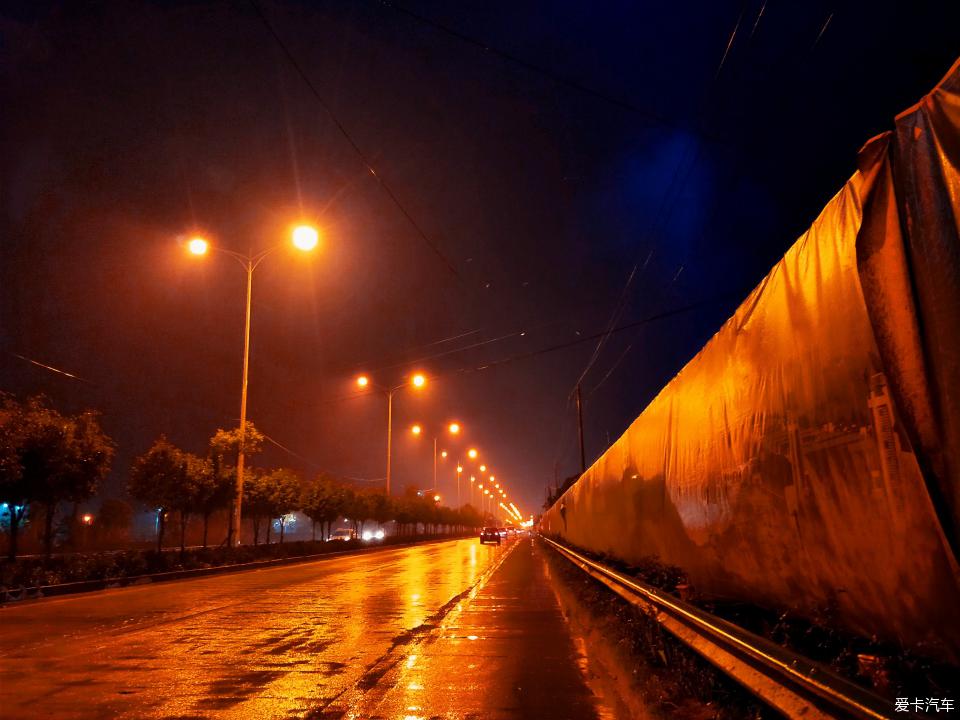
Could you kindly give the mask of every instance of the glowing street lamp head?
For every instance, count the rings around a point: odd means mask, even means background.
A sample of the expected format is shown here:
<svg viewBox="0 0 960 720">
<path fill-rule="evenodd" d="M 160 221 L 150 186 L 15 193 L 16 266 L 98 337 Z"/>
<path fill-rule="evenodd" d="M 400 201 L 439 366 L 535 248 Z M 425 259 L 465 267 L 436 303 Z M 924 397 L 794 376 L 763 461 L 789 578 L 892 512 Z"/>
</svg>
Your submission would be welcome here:
<svg viewBox="0 0 960 720">
<path fill-rule="evenodd" d="M 480 469 L 481 472 L 485 472 L 486 470 L 486 466 L 481 464 L 479 469 Z"/>
<path fill-rule="evenodd" d="M 411 382 L 415 387 L 420 388 L 424 386 L 426 382 L 426 378 L 423 374 L 417 373 L 412 377 Z"/>
<path fill-rule="evenodd" d="M 448 452 L 444 450 L 442 451 L 441 452 L 441 456 L 442 458 L 446 458 L 448 456 Z"/>
<path fill-rule="evenodd" d="M 484 492 L 484 494 L 488 496 L 490 495 L 490 491 L 489 489 L 485 489 Z"/>
<path fill-rule="evenodd" d="M 490 481 L 493 482 L 495 481 L 495 477 L 494 475 L 490 475 Z"/>
<path fill-rule="evenodd" d="M 206 254 L 209 248 L 208 242 L 203 237 L 194 237 L 188 241 L 187 246 L 190 253 L 198 256 Z"/>
<path fill-rule="evenodd" d="M 457 472 L 460 473 L 464 472 L 463 471 L 463 467 L 462 466 L 458 464 L 457 468 Z"/>
<path fill-rule="evenodd" d="M 312 251 L 317 247 L 319 239 L 318 231 L 313 227 L 306 225 L 299 225 L 293 229 L 291 237 L 293 245 L 298 249 L 302 251 Z"/>
<path fill-rule="evenodd" d="M 433 498 L 435 502 L 439 502 L 441 498 L 440 495 L 434 495 Z"/>
<path fill-rule="evenodd" d="M 412 426 L 411 431 L 414 435 L 418 435 L 421 434 L 422 430 L 421 426 L 418 424 L 416 424 Z"/>
<path fill-rule="evenodd" d="M 362 388 L 368 387 L 369 382 L 369 378 L 365 376 L 359 376 L 356 380 L 357 385 Z"/>
<path fill-rule="evenodd" d="M 478 451 L 476 449 L 472 448 L 468 450 L 468 457 L 471 459 L 476 459 L 478 455 Z"/>
<path fill-rule="evenodd" d="M 459 423 L 453 422 L 448 426 L 448 430 L 450 434 L 454 434 L 454 435 L 459 433 L 461 429 Z"/>
</svg>

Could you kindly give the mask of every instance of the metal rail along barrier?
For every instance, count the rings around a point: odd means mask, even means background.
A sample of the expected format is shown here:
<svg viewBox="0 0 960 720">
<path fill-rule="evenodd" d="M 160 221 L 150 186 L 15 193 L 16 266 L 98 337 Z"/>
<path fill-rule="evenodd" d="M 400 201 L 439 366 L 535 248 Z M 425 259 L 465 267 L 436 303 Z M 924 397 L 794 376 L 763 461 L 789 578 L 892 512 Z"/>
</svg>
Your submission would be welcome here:
<svg viewBox="0 0 960 720">
<path fill-rule="evenodd" d="M 894 708 L 893 703 L 841 677 L 825 667 L 660 590 L 605 566 L 541 534 L 539 537 L 572 563 L 628 601 L 655 616 L 660 625 L 763 701 L 789 717 L 878 719 L 890 717 Z"/>
</svg>

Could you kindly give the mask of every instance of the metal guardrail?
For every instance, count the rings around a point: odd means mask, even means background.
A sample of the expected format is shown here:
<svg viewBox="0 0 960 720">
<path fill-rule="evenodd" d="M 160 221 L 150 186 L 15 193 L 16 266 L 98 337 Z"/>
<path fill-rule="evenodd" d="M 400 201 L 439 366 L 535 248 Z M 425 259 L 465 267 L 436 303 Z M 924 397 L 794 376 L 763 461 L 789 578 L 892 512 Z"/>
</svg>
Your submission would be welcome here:
<svg viewBox="0 0 960 720">
<path fill-rule="evenodd" d="M 877 719 L 891 717 L 894 709 L 893 703 L 845 679 L 823 666 L 647 584 L 613 570 L 541 534 L 542 539 L 569 560 L 631 603 L 653 611 L 662 626 L 760 699 L 790 717 L 817 718 L 838 718 Z"/>
</svg>

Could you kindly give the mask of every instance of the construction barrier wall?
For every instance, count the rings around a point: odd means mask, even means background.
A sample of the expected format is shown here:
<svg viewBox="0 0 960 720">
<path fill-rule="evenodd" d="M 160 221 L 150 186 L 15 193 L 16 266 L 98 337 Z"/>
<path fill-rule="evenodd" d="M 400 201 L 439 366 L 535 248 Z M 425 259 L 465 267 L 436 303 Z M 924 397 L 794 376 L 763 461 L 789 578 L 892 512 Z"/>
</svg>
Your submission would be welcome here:
<svg viewBox="0 0 960 720">
<path fill-rule="evenodd" d="M 902 643 L 956 661 L 960 658 L 960 584 L 957 565 L 960 488 L 960 62 L 931 94 L 896 119 L 896 130 L 871 140 L 860 153 L 860 168 L 706 346 L 664 388 L 624 433 L 546 513 L 540 528 L 574 545 L 632 562 L 652 556 L 684 569 L 698 594 L 745 601 L 839 624 L 857 633 Z"/>
</svg>

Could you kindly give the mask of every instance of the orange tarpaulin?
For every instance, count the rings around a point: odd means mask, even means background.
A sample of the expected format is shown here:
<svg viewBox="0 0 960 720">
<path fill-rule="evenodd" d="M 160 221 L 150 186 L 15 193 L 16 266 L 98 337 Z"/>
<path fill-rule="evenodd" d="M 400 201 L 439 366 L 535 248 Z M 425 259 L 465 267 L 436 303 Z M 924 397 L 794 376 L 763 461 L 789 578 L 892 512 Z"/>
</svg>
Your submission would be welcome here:
<svg viewBox="0 0 960 720">
<path fill-rule="evenodd" d="M 928 651 L 957 660 L 960 655 L 960 587 L 956 563 L 960 517 L 960 223 L 960 63 L 928 97 L 896 119 L 896 131 L 874 139 L 861 151 L 859 170 L 711 340 L 658 395 L 625 432 L 543 517 L 542 528 L 579 546 L 634 562 L 651 554 L 685 569 L 699 592 L 822 616 L 826 609 L 841 625 L 867 635 L 927 645 Z"/>
</svg>

